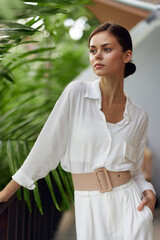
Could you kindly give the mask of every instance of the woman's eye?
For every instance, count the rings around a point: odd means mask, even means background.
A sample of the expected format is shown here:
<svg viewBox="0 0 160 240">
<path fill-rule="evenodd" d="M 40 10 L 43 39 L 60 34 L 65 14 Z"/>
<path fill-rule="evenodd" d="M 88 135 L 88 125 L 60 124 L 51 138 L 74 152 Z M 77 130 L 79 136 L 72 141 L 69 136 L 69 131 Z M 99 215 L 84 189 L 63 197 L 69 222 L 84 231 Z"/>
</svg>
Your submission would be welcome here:
<svg viewBox="0 0 160 240">
<path fill-rule="evenodd" d="M 96 54 L 97 51 L 94 49 L 90 49 L 90 53 L 95 54 Z"/>
<path fill-rule="evenodd" d="M 111 48 L 104 48 L 105 53 L 106 52 L 110 52 L 111 50 Z"/>
</svg>

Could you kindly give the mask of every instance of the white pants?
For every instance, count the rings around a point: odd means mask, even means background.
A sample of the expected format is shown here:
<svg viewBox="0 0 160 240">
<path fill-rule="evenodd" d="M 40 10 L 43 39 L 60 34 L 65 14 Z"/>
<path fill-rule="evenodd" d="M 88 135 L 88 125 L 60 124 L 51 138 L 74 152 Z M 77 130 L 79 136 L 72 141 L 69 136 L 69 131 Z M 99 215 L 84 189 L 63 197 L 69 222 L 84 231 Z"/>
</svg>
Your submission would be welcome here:
<svg viewBox="0 0 160 240">
<path fill-rule="evenodd" d="M 136 209 L 139 204 L 141 200 L 141 194 L 139 189 L 135 181 L 131 179 L 129 183 L 113 188 L 112 192 L 101 193 L 98 191 L 75 191 L 75 206 L 76 224 L 77 240 L 152 240 L 153 228 L 152 224 L 153 216 L 151 211 L 146 205 L 142 211 L 139 211 Z"/>
</svg>

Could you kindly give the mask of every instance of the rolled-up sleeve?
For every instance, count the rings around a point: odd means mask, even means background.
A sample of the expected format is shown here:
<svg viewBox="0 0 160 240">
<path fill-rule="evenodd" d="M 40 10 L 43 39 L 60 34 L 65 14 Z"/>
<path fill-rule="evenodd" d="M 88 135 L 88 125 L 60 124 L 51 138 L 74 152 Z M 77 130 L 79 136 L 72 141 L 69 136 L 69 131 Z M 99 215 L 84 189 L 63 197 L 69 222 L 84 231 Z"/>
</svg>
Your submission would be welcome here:
<svg viewBox="0 0 160 240">
<path fill-rule="evenodd" d="M 56 103 L 49 117 L 41 131 L 33 147 L 28 156 L 21 167 L 12 177 L 16 182 L 25 187 L 29 189 L 34 189 L 35 185 L 34 184 L 35 181 L 46 176 L 50 171 L 56 168 L 60 161 L 65 151 L 66 147 L 67 140 L 68 134 L 68 119 L 67 115 L 68 107 L 68 91 L 66 88 Z"/>
</svg>

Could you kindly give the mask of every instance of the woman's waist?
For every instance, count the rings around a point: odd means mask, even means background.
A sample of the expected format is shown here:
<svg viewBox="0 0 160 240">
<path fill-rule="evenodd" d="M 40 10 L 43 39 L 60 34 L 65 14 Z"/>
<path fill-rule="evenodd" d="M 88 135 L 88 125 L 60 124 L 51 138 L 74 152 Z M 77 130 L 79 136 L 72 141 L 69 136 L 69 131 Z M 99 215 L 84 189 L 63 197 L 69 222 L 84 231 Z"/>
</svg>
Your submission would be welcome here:
<svg viewBox="0 0 160 240">
<path fill-rule="evenodd" d="M 121 185 L 125 184 L 130 181 L 131 177 L 130 171 L 110 171 L 108 170 L 104 167 L 100 168 L 99 168 L 91 172 L 85 173 L 72 173 L 72 177 L 75 190 L 80 191 L 95 191 L 97 190 L 101 192 L 102 193 L 111 191 L 113 188 Z"/>
</svg>

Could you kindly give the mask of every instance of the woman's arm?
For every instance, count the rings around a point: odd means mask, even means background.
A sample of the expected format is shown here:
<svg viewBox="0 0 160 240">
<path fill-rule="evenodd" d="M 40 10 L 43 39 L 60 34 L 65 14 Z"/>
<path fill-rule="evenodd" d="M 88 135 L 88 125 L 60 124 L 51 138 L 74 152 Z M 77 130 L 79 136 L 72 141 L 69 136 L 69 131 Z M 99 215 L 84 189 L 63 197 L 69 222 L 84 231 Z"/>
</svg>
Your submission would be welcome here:
<svg viewBox="0 0 160 240">
<path fill-rule="evenodd" d="M 12 179 L 0 193 L 0 202 L 4 202 L 8 201 L 8 199 L 22 186 L 20 185 L 16 182 L 13 180 Z"/>
<path fill-rule="evenodd" d="M 141 138 L 138 145 L 137 154 L 137 162 L 136 171 L 135 171 L 131 173 L 132 177 L 137 183 L 143 196 L 139 206 L 137 206 L 137 210 L 141 211 L 144 207 L 146 204 L 152 211 L 153 213 L 155 205 L 156 199 L 156 194 L 155 190 L 153 186 L 150 182 L 146 181 L 143 174 L 140 169 L 141 166 L 143 162 L 144 156 L 144 151 L 146 146 L 148 129 L 148 115 L 146 114 L 144 114 L 144 120 L 142 128 L 142 133 Z M 142 121 L 141 122 L 142 124 Z"/>
<path fill-rule="evenodd" d="M 23 164 L 18 170 L 12 177 L 13 180 L 18 183 L 22 186 L 32 191 L 35 187 L 35 182 L 40 179 L 44 177 L 52 170 L 56 169 L 65 152 L 67 144 L 69 124 L 68 115 L 69 115 L 70 89 L 70 84 L 63 92 L 60 97 L 57 101 L 52 111 L 42 129 L 36 141 L 29 154 L 25 160 Z"/>
</svg>

